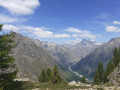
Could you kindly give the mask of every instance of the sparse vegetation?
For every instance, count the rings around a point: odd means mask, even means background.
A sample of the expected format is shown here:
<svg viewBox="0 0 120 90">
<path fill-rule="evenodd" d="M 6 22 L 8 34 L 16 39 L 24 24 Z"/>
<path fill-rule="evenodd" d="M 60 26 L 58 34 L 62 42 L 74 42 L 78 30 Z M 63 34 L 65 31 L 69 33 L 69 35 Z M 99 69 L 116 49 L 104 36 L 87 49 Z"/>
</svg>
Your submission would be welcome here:
<svg viewBox="0 0 120 90">
<path fill-rule="evenodd" d="M 44 83 L 43 84 L 39 84 L 39 86 L 35 88 L 38 88 L 42 90 L 50 89 L 51 90 L 63 90 L 76 89 L 87 89 L 92 87 L 82 86 L 83 85 L 79 86 L 69 86 L 69 85 L 64 83 L 58 84 Z"/>
<path fill-rule="evenodd" d="M 48 68 L 45 74 L 45 70 L 43 69 L 40 75 L 39 77 L 38 75 L 38 79 L 40 83 L 51 82 L 53 84 L 61 83 L 62 80 L 57 67 L 56 64 L 52 71 L 51 73 L 51 69 Z"/>
<path fill-rule="evenodd" d="M 80 81 L 82 83 L 86 83 L 86 80 L 84 76 L 83 76 Z"/>
<path fill-rule="evenodd" d="M 50 81 L 52 81 L 50 82 L 54 84 L 61 83 L 62 79 L 61 81 L 61 77 L 58 70 L 57 66 L 55 64 L 55 67 L 53 69 Z"/>
</svg>

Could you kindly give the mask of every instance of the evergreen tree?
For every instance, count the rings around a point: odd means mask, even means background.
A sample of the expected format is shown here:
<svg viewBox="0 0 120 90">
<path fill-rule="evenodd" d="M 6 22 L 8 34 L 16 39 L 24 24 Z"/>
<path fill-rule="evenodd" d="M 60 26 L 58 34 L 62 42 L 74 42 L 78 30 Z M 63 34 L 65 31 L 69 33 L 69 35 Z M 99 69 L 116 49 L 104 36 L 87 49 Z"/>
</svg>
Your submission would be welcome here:
<svg viewBox="0 0 120 90">
<path fill-rule="evenodd" d="M 114 69 L 120 62 L 120 46 L 118 51 L 117 48 L 114 49 L 113 54 L 113 60 L 109 62 L 106 66 L 105 70 L 103 70 L 103 66 L 102 63 L 99 63 L 96 71 L 95 70 L 94 79 L 93 80 L 95 84 L 99 84 L 103 82 L 104 83 L 108 82 L 108 78 L 107 80 L 108 75 L 112 73 Z M 103 74 L 103 72 L 104 72 L 104 73 Z"/>
<path fill-rule="evenodd" d="M 17 69 L 16 69 L 14 61 L 16 60 L 12 57 L 12 49 L 14 45 L 14 35 L 11 31 L 8 35 L 8 32 L 7 34 L 3 33 L 4 34 L 0 35 L 0 87 L 3 87 L 3 89 L 8 85 L 9 85 L 14 81 L 12 80 L 16 77 L 17 71 Z M 0 25 L 0 31 L 2 31 L 2 26 L 4 25 Z"/>
<path fill-rule="evenodd" d="M 104 72 L 103 65 L 100 61 L 100 63 L 98 63 L 97 70 L 95 71 L 94 78 L 94 83 L 97 84 L 101 84 L 103 80 L 103 74 Z"/>
<path fill-rule="evenodd" d="M 44 69 L 43 69 L 40 75 L 39 77 L 38 75 L 39 82 L 44 83 L 46 82 L 46 75 Z"/>
<path fill-rule="evenodd" d="M 113 72 L 113 71 L 115 67 L 114 63 L 111 61 L 107 64 L 106 69 L 107 75 L 108 75 Z"/>
<path fill-rule="evenodd" d="M 118 56 L 118 51 L 116 47 L 113 52 L 113 56 L 116 57 Z"/>
<path fill-rule="evenodd" d="M 108 78 L 108 73 L 105 71 L 103 75 L 103 83 L 104 83 L 108 82 L 107 76 Z"/>
<path fill-rule="evenodd" d="M 113 54 L 113 62 L 115 65 L 116 67 L 118 65 L 119 61 L 119 56 L 120 58 L 119 52 L 120 51 L 116 49 L 118 48 L 115 48 Z"/>
<path fill-rule="evenodd" d="M 120 48 L 119 46 L 118 55 L 120 58 Z"/>
<path fill-rule="evenodd" d="M 83 76 L 80 81 L 82 83 L 86 83 L 86 80 L 84 76 Z"/>
<path fill-rule="evenodd" d="M 94 79 L 93 80 L 94 84 L 100 84 L 100 79 L 98 71 L 96 70 L 94 75 Z"/>
<path fill-rule="evenodd" d="M 61 78 L 58 71 L 56 64 L 55 67 L 54 66 L 53 71 L 51 77 L 51 81 L 53 84 L 60 83 L 61 83 Z"/>
<path fill-rule="evenodd" d="M 97 69 L 100 80 L 100 83 L 102 83 L 104 70 L 103 68 L 103 64 L 100 62 L 98 65 L 98 71 Z"/>
<path fill-rule="evenodd" d="M 49 82 L 50 80 L 50 76 L 51 78 L 52 73 L 50 68 L 48 68 L 46 72 L 46 81 Z"/>
<path fill-rule="evenodd" d="M 111 61 L 106 65 L 105 73 L 104 71 L 103 81 L 104 83 L 108 82 L 108 79 L 107 78 L 110 73 L 112 73 L 115 67 L 114 63 Z"/>
</svg>

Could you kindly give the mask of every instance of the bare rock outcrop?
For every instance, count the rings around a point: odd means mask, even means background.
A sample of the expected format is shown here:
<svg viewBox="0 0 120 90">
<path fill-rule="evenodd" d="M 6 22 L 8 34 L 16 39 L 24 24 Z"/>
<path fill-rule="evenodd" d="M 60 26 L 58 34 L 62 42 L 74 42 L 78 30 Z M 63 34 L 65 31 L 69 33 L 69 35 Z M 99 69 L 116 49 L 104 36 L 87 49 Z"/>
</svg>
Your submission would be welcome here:
<svg viewBox="0 0 120 90">
<path fill-rule="evenodd" d="M 115 85 L 120 86 L 120 63 L 108 77 L 108 79 L 110 83 Z"/>
</svg>

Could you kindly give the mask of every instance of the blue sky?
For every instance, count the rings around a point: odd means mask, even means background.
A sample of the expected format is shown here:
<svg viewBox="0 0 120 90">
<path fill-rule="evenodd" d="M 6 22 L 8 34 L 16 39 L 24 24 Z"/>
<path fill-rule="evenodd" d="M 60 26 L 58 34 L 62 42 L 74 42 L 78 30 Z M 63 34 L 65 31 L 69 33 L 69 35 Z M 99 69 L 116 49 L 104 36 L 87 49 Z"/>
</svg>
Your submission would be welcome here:
<svg viewBox="0 0 120 90">
<path fill-rule="evenodd" d="M 95 40 L 98 42 L 106 42 L 110 40 L 111 38 L 118 37 L 120 36 L 120 0 L 0 0 L 0 24 L 4 24 L 3 30 L 8 33 L 11 29 L 12 30 L 28 37 L 42 40 L 47 41 L 60 43 L 68 41 L 78 41 L 84 38 L 86 39 Z"/>
</svg>

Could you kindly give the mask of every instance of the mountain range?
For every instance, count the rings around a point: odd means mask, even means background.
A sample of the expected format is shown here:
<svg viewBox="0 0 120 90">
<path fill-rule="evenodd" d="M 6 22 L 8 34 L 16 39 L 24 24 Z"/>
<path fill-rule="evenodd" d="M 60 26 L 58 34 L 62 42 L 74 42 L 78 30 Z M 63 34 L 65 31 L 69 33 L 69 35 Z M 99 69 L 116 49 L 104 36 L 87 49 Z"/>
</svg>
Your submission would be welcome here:
<svg viewBox="0 0 120 90">
<path fill-rule="evenodd" d="M 34 42 L 39 46 L 44 48 L 46 52 L 47 51 L 50 55 L 51 53 L 51 55 L 54 59 L 55 60 L 64 66 L 68 66 L 72 63 L 76 63 L 77 62 L 82 58 L 84 57 L 90 52 L 99 46 L 100 45 L 98 45 L 93 41 L 88 40 L 84 39 L 78 43 L 72 44 L 72 46 L 70 42 L 69 45 L 64 43 L 65 44 L 59 44 L 51 42 L 47 42 L 38 40 L 34 40 L 33 38 L 33 42 Z"/>
<path fill-rule="evenodd" d="M 29 78 L 31 80 L 36 81 L 38 76 L 41 73 L 42 69 L 53 68 L 55 64 L 56 65 L 57 65 L 61 74 L 61 75 L 63 78 L 64 79 L 70 80 L 74 79 L 78 79 L 79 77 L 75 75 L 71 72 L 70 71 L 68 67 L 72 64 L 77 62 L 83 57 L 84 57 L 91 51 L 98 47 L 98 45 L 94 44 L 96 43 L 89 40 L 85 40 L 85 39 L 80 42 L 76 44 L 71 47 L 68 46 L 63 44 L 58 44 L 50 42 L 41 41 L 36 39 L 32 39 L 21 35 L 17 33 L 15 33 L 15 42 L 16 46 L 13 51 L 14 51 L 14 53 L 13 55 L 16 60 L 16 64 L 18 68 L 19 74 L 18 72 L 18 77 L 21 78 Z M 80 52 L 74 52 L 78 50 L 80 50 Z M 79 53 L 81 52 L 86 52 L 84 53 Z M 95 47 L 92 47 L 93 46 Z M 88 51 L 89 49 L 89 52 Z"/>
<path fill-rule="evenodd" d="M 19 78 L 28 78 L 34 81 L 36 81 L 38 76 L 42 70 L 43 69 L 51 68 L 52 69 L 56 64 L 58 67 L 60 72 L 63 79 L 72 80 L 76 79 L 76 81 L 79 77 L 72 72 L 73 71 L 80 75 L 86 76 L 86 77 L 91 79 L 93 76 L 93 75 L 98 63 L 101 62 L 103 63 L 104 67 L 105 69 L 105 67 L 110 60 L 112 60 L 113 55 L 113 51 L 115 47 L 119 48 L 120 44 L 120 37 L 114 38 L 109 41 L 106 43 L 97 43 L 94 41 L 84 39 L 74 44 L 70 45 L 63 43 L 65 44 L 59 44 L 51 42 L 41 41 L 37 39 L 33 39 L 23 36 L 19 34 L 15 33 L 15 40 L 16 46 L 14 49 L 14 56 L 16 60 L 16 63 L 18 67 L 19 72 L 18 75 Z"/>
<path fill-rule="evenodd" d="M 83 40 L 74 46 L 75 47 L 70 48 L 71 52 L 74 53 L 76 58 L 75 57 L 75 61 L 79 62 L 77 61 L 79 61 L 91 52 L 96 48 L 102 44 L 103 43 L 99 44 L 94 41 L 83 39 Z"/>
<path fill-rule="evenodd" d="M 110 60 L 112 60 L 113 55 L 113 51 L 115 47 L 118 48 L 119 48 L 120 44 L 120 37 L 116 38 L 114 38 L 109 41 L 110 42 L 105 43 L 102 45 L 98 47 L 94 50 L 81 60 L 77 63 L 71 67 L 72 69 L 80 74 L 81 74 L 89 78 L 92 78 L 95 70 L 97 66 L 98 63 L 101 62 L 103 63 L 104 67 L 105 69 L 105 67 Z"/>
</svg>

